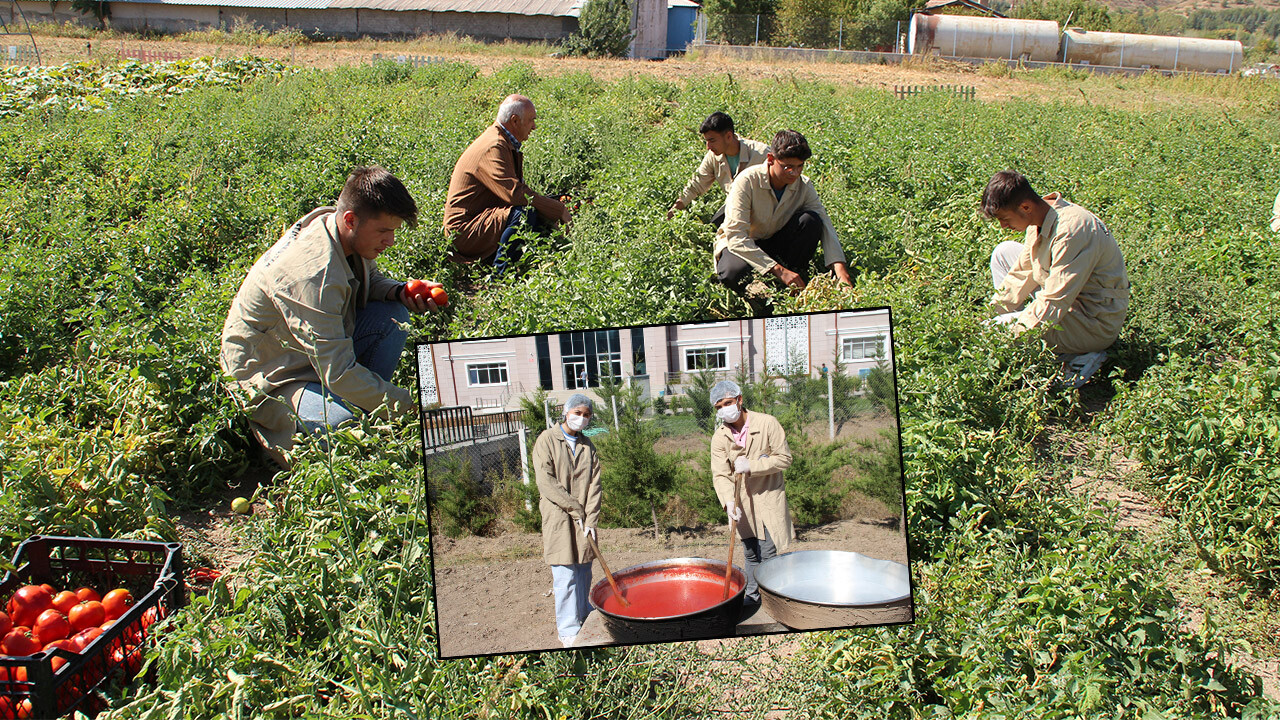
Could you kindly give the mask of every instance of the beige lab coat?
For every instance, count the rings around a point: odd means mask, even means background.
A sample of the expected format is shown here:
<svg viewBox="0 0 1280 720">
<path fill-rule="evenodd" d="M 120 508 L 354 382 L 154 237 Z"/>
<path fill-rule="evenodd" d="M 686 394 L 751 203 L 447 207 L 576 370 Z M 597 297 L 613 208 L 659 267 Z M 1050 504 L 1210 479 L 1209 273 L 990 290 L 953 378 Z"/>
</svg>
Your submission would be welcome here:
<svg viewBox="0 0 1280 720">
<path fill-rule="evenodd" d="M 713 253 L 713 265 L 725 250 L 733 252 L 758 271 L 764 273 L 777 264 L 755 241 L 772 237 L 796 214 L 804 210 L 813 210 L 821 219 L 824 227 L 821 243 L 826 267 L 846 259 L 830 219 L 811 181 L 805 176 L 787 186 L 780 201 L 776 196 L 769 182 L 766 164 L 759 164 L 739 173 L 730 190 L 726 206 L 726 219 L 717 232 Z"/>
<path fill-rule="evenodd" d="M 539 507 L 542 517 L 542 531 L 545 562 L 550 565 L 588 564 L 596 556 L 574 521 L 583 518 L 587 527 L 597 527 L 602 500 L 601 467 L 596 449 L 587 436 L 578 435 L 576 454 L 572 453 L 559 423 L 541 433 L 535 442 L 532 457 L 537 486 L 541 496 Z"/>
<path fill-rule="evenodd" d="M 708 150 L 678 199 L 686 207 L 694 200 L 709 190 L 713 184 L 717 184 L 728 194 L 736 176 L 732 174 L 726 156 L 715 154 Z M 738 176 L 747 168 L 765 163 L 768 147 L 765 143 L 737 136 L 740 145 L 738 171 Z"/>
<path fill-rule="evenodd" d="M 1127 315 L 1130 287 L 1123 258 L 1117 243 L 1103 222 L 1090 212 L 1053 193 L 1044 197 L 1050 208 L 1041 228 L 1032 226 L 1027 229 L 1023 250 L 992 299 L 992 303 L 1003 312 L 1015 312 L 1034 292 L 1034 299 L 1016 316 L 1015 329 L 1022 330 L 1057 325 L 1062 329 L 1046 330 L 1045 341 L 1058 352 L 1075 354 L 1104 350 L 1115 342 Z"/>
<path fill-rule="evenodd" d="M 289 228 L 282 237 L 254 263 L 232 303 L 221 336 L 220 366 L 244 393 L 245 406 L 251 413 L 251 428 L 262 444 L 279 452 L 290 449 L 296 428 L 295 409 L 304 386 L 310 382 L 320 382 L 345 401 L 370 412 L 385 402 L 397 413 L 410 414 L 416 409 L 410 391 L 392 385 L 357 362 L 352 340 L 356 313 L 371 301 L 392 300 L 400 284 L 381 275 L 374 262 L 353 254 L 355 270 L 348 263 L 339 241 L 333 207 L 317 208 Z"/>
<path fill-rule="evenodd" d="M 714 433 L 711 444 L 711 466 L 715 491 L 722 506 L 727 506 L 734 492 L 734 460 L 742 454 L 749 458 L 751 472 L 739 491 L 738 504 L 742 511 L 742 518 L 736 523 L 740 538 L 763 538 L 767 529 L 779 553 L 784 553 L 795 535 L 786 498 L 783 471 L 791 465 L 792 457 L 782 427 L 773 416 L 760 412 L 747 410 L 748 431 L 745 449 L 734 443 L 731 429 L 722 424 Z"/>
</svg>

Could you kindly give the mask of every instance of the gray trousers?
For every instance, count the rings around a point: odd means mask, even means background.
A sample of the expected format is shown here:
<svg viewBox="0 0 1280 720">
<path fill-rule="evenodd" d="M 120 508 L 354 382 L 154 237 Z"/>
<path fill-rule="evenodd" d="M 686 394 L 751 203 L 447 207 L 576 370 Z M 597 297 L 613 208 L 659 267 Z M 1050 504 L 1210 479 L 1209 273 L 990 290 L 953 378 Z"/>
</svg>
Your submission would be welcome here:
<svg viewBox="0 0 1280 720">
<path fill-rule="evenodd" d="M 744 556 L 746 560 L 746 584 L 744 598 L 746 603 L 760 603 L 760 596 L 755 576 L 756 570 L 762 561 L 775 557 L 777 553 L 776 548 L 767 529 L 764 538 L 751 538 L 742 540 L 744 547 Z"/>
</svg>

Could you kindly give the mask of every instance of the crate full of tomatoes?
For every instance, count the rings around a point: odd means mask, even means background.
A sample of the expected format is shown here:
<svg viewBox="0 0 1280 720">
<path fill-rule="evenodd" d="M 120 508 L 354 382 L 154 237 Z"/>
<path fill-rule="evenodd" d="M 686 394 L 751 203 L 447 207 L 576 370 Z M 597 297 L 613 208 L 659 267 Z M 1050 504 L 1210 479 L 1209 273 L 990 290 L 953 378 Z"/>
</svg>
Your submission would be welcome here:
<svg viewBox="0 0 1280 720">
<path fill-rule="evenodd" d="M 142 667 L 145 650 L 155 631 L 154 624 L 172 614 L 186 602 L 181 545 L 176 543 L 69 537 L 33 536 L 19 545 L 13 559 L 15 571 L 7 573 L 0 585 L 0 700 L 0 720 L 23 718 L 56 718 L 77 710 L 93 716 L 104 704 L 97 690 L 131 681 Z"/>
</svg>

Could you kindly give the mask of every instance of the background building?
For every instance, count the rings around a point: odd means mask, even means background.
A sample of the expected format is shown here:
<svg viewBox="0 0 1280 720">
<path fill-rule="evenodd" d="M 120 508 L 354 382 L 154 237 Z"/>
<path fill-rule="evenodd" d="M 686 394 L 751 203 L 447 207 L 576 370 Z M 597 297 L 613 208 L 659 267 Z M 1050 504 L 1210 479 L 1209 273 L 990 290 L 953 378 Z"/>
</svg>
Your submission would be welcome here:
<svg viewBox="0 0 1280 720">
<path fill-rule="evenodd" d="M 706 368 L 733 378 L 741 365 L 753 379 L 769 374 L 802 372 L 815 376 L 836 364 L 837 355 L 847 374 L 865 375 L 882 360 L 893 367 L 889 311 L 881 309 L 690 324 L 610 329 L 419 345 L 419 371 L 423 404 L 518 409 L 521 396 L 542 387 L 554 401 L 563 401 L 572 393 L 598 387 L 603 378 L 640 385 L 643 396 L 683 392 L 689 373 Z"/>
</svg>

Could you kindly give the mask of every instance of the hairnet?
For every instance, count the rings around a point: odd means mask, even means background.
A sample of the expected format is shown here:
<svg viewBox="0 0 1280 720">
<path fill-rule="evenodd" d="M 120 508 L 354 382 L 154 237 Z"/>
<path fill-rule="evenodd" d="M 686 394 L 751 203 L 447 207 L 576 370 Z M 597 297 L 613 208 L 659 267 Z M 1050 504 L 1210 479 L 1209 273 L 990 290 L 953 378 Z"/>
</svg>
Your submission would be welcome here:
<svg viewBox="0 0 1280 720">
<path fill-rule="evenodd" d="M 710 401 L 713 405 L 723 399 L 737 397 L 742 394 L 741 389 L 738 384 L 730 380 L 722 380 L 715 384 L 710 392 Z"/>
<path fill-rule="evenodd" d="M 563 408 L 565 414 L 574 409 L 581 407 L 585 407 L 593 411 L 594 408 L 592 400 L 587 396 L 580 393 L 576 393 L 567 400 Z"/>
</svg>

